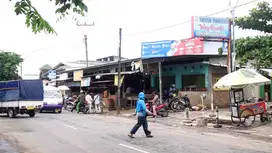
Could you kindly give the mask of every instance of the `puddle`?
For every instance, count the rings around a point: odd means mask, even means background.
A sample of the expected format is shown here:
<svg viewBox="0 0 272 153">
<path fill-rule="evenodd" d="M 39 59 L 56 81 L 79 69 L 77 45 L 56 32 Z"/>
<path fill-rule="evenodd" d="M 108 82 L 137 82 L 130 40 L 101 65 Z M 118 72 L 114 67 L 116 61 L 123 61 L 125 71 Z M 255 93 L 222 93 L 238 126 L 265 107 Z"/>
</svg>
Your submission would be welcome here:
<svg viewBox="0 0 272 153">
<path fill-rule="evenodd" d="M 20 153 L 18 152 L 6 141 L 2 139 L 0 139 L 0 153 Z"/>
</svg>

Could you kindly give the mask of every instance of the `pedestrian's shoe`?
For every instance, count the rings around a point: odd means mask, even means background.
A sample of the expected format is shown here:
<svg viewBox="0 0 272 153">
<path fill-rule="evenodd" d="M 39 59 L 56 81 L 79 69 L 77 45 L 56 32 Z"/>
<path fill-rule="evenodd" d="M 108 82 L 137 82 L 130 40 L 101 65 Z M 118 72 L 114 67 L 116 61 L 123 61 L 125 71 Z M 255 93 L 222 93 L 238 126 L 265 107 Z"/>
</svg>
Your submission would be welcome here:
<svg viewBox="0 0 272 153">
<path fill-rule="evenodd" d="M 128 137 L 132 138 L 136 138 L 132 135 L 134 134 L 128 134 Z"/>
<path fill-rule="evenodd" d="M 154 137 L 150 134 L 145 136 L 148 138 L 152 138 Z"/>
</svg>

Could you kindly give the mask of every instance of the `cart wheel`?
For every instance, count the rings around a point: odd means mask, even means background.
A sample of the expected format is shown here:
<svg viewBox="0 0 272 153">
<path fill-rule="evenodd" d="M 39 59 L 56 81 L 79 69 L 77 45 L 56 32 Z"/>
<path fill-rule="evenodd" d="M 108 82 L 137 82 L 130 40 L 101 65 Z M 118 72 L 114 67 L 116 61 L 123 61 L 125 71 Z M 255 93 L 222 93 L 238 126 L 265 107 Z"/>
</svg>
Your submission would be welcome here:
<svg viewBox="0 0 272 153">
<path fill-rule="evenodd" d="M 231 120 L 233 124 L 236 124 L 240 125 L 241 124 L 241 120 L 232 116 L 231 115 Z"/>
<path fill-rule="evenodd" d="M 256 116 L 253 111 L 249 109 L 246 109 L 242 111 L 240 117 L 240 121 L 244 126 L 248 127 L 252 125 L 255 121 L 255 118 Z"/>
<path fill-rule="evenodd" d="M 263 114 L 260 114 L 260 119 L 262 123 L 266 121 L 267 119 L 268 121 L 267 115 Z"/>
</svg>

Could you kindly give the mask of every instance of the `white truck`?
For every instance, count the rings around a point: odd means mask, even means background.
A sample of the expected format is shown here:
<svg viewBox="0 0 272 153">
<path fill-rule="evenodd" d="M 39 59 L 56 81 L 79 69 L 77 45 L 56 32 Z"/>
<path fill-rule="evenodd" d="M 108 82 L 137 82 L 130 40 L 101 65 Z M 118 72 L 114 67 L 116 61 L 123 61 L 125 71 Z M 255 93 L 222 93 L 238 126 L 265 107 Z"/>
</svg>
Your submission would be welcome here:
<svg viewBox="0 0 272 153">
<path fill-rule="evenodd" d="M 37 110 L 39 110 L 43 105 L 43 97 L 44 93 L 43 88 L 43 84 L 42 80 L 15 80 L 11 81 L 8 81 L 0 82 L 0 113 L 7 113 L 7 114 L 10 118 L 14 118 L 17 114 L 27 114 L 31 117 L 34 117 Z"/>
</svg>

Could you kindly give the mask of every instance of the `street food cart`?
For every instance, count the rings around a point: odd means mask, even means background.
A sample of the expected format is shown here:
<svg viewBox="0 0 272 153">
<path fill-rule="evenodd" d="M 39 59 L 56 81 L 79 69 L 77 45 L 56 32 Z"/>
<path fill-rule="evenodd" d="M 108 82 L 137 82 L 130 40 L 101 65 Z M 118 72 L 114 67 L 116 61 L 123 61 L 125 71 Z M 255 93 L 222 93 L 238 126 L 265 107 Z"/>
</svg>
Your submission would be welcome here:
<svg viewBox="0 0 272 153">
<path fill-rule="evenodd" d="M 219 80 L 213 87 L 214 90 L 228 90 L 229 92 L 230 109 L 232 122 L 238 124 L 238 125 L 242 124 L 245 126 L 250 126 L 254 123 L 256 115 L 260 115 L 261 122 L 262 121 L 264 121 L 264 116 L 267 112 L 267 108 L 266 103 L 263 99 L 257 98 L 254 97 L 249 99 L 245 99 L 244 92 L 244 88 L 248 87 L 249 86 L 257 86 L 263 84 L 269 84 L 270 80 L 258 73 L 254 70 L 250 69 L 240 69 L 236 71 L 226 75 Z"/>
</svg>

